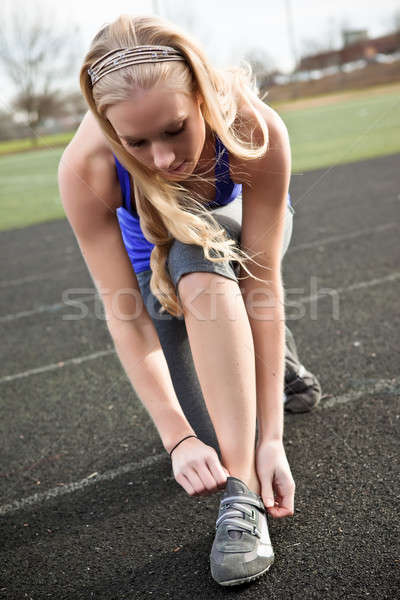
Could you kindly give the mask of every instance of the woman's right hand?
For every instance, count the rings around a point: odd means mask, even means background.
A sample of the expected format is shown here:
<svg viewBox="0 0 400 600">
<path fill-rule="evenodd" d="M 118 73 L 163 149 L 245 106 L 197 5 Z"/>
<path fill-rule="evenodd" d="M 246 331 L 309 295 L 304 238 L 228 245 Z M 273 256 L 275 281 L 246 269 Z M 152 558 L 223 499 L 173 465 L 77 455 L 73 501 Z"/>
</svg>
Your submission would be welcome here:
<svg viewBox="0 0 400 600">
<path fill-rule="evenodd" d="M 213 447 L 207 445 L 197 438 L 188 438 L 175 448 L 171 456 L 173 472 L 176 481 L 182 486 L 189 496 L 208 496 L 224 488 L 226 484 L 227 477 L 229 473 L 219 460 L 218 454 Z"/>
</svg>

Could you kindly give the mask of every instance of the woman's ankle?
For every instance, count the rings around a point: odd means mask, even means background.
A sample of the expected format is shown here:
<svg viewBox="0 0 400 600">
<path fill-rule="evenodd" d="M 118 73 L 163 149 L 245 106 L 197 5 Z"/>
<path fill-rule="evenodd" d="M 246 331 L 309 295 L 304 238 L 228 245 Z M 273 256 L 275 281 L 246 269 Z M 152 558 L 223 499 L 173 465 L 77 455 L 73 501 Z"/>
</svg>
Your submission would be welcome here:
<svg viewBox="0 0 400 600">
<path fill-rule="evenodd" d="M 258 478 L 257 475 L 249 476 L 247 476 L 242 474 L 230 473 L 232 477 L 233 476 L 236 477 L 245 483 L 249 490 L 260 496 L 261 494 L 261 486 Z"/>
<path fill-rule="evenodd" d="M 255 480 L 251 480 L 250 482 L 246 484 L 251 491 L 260 496 L 261 494 L 261 486 L 259 481 L 257 477 Z"/>
</svg>

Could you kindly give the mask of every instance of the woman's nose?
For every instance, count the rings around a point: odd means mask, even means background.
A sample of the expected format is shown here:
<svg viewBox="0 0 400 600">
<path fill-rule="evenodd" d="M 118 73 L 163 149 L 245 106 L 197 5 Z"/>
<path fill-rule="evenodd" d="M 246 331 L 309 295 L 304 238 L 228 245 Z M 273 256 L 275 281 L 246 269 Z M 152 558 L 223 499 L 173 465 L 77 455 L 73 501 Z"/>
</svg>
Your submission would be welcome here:
<svg viewBox="0 0 400 600">
<path fill-rule="evenodd" d="M 166 145 L 163 145 L 159 145 L 153 146 L 153 161 L 156 168 L 160 170 L 168 170 L 173 164 L 175 160 L 175 156 L 171 148 Z"/>
</svg>

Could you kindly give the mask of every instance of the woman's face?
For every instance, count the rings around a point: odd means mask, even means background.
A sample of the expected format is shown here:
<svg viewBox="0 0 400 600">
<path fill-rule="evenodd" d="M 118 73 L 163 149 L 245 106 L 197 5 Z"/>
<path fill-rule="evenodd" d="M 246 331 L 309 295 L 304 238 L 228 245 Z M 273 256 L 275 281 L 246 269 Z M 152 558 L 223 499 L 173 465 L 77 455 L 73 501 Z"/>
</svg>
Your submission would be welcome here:
<svg viewBox="0 0 400 600">
<path fill-rule="evenodd" d="M 158 172 L 170 180 L 181 180 L 193 172 L 200 158 L 204 145 L 206 135 L 205 122 L 200 109 L 201 103 L 196 96 L 190 96 L 170 89 L 160 85 L 148 90 L 135 90 L 131 99 L 112 106 L 107 109 L 106 116 L 114 128 L 126 150 L 140 162 L 150 169 Z"/>
</svg>

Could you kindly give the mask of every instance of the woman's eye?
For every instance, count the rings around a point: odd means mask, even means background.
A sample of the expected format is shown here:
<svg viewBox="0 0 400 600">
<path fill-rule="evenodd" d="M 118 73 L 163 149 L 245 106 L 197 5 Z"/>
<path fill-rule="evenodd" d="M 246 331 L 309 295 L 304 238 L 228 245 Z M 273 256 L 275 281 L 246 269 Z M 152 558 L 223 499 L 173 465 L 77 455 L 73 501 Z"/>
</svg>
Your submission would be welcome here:
<svg viewBox="0 0 400 600">
<path fill-rule="evenodd" d="M 139 147 L 141 146 L 143 142 L 130 142 L 128 141 L 126 142 L 128 146 L 133 147 Z"/>
<path fill-rule="evenodd" d="M 175 136 L 183 132 L 185 128 L 184 124 L 180 129 L 174 132 L 166 132 L 167 134 L 171 136 Z"/>
<path fill-rule="evenodd" d="M 179 130 L 172 132 L 164 132 L 169 136 L 176 136 L 183 132 L 185 129 L 185 125 L 183 125 Z M 137 148 L 142 146 L 144 142 L 142 141 L 136 142 L 132 142 L 128 141 L 126 142 L 129 147 Z"/>
</svg>

